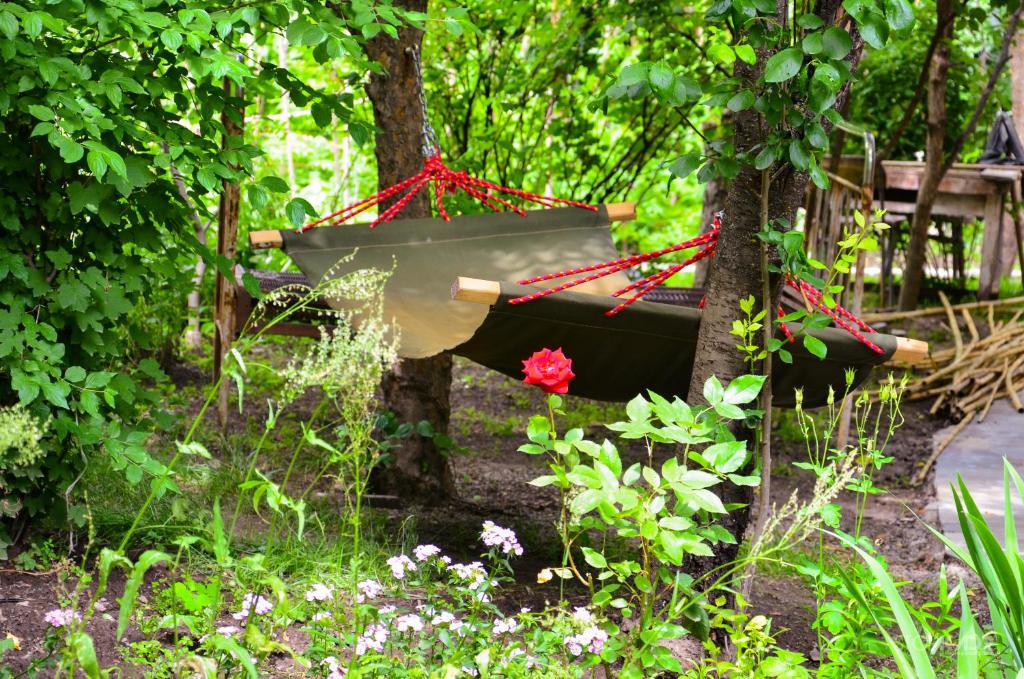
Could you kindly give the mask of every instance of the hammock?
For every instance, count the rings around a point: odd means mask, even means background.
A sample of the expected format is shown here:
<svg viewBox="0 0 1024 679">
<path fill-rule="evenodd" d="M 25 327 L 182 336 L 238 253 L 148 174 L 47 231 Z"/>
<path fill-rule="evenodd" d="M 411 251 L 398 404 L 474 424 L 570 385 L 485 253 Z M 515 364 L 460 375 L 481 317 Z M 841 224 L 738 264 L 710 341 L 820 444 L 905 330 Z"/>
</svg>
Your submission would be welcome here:
<svg viewBox="0 0 1024 679">
<path fill-rule="evenodd" d="M 282 247 L 314 285 L 347 254 L 355 257 L 334 270 L 338 275 L 369 268 L 395 270 L 384 291 L 385 318 L 392 319 L 400 332 L 400 356 L 407 358 L 424 358 L 447 350 L 515 378 L 521 377 L 521 361 L 540 348 L 561 346 L 575 362 L 571 394 L 602 400 L 627 401 L 648 388 L 667 396 L 684 392 L 688 387 L 700 315 L 698 310 L 639 300 L 622 313 L 609 317 L 604 313 L 617 302 L 608 296 L 630 283 L 622 271 L 525 304 L 508 304 L 539 289 L 509 282 L 541 276 L 548 272 L 585 266 L 618 257 L 609 232 L 611 220 L 633 218 L 631 204 L 599 206 L 596 211 L 575 207 L 530 211 L 523 216 L 510 212 L 431 219 L 400 219 L 374 230 L 359 225 L 323 227 L 303 232 L 285 231 L 255 232 L 249 237 L 256 247 Z M 793 364 L 774 363 L 773 394 L 778 406 L 793 406 L 795 388 L 802 387 L 807 408 L 824 404 L 831 386 L 842 392 L 847 367 L 855 370 L 857 385 L 866 378 L 872 367 L 893 358 L 909 360 L 922 357 L 927 345 L 885 335 L 870 335 L 883 352 L 877 353 L 843 330 L 825 329 L 810 333 L 826 342 L 829 354 L 824 361 L 807 354 L 799 343 L 788 345 L 794 357 Z M 502 282 L 471 285 L 469 278 Z M 453 296 L 452 284 L 458 277 L 465 277 Z"/>
</svg>

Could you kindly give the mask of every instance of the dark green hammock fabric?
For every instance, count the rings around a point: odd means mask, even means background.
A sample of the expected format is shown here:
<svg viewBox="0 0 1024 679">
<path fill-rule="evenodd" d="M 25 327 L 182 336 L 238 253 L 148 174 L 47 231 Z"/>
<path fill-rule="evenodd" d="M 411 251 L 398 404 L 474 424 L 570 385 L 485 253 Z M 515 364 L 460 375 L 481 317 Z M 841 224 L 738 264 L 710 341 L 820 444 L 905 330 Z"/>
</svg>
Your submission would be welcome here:
<svg viewBox="0 0 1024 679">
<path fill-rule="evenodd" d="M 570 383 L 570 393 L 601 400 L 626 401 L 649 389 L 664 396 L 685 395 L 690 379 L 701 312 L 697 309 L 639 301 L 611 319 L 603 314 L 616 303 L 608 298 L 565 291 L 522 304 L 510 305 L 507 300 L 529 293 L 531 288 L 502 282 L 500 299 L 470 340 L 455 348 L 453 352 L 512 377 L 522 377 L 522 360 L 541 347 L 561 348 L 572 361 L 575 377 Z M 773 402 L 780 407 L 793 407 L 796 388 L 802 388 L 805 407 L 824 406 L 831 385 L 840 396 L 844 390 L 846 368 L 854 368 L 856 385 L 868 377 L 872 367 L 886 361 L 896 349 L 896 337 L 874 333 L 871 337 L 886 353 L 879 356 L 844 331 L 829 328 L 811 332 L 829 347 L 824 361 L 808 353 L 799 341 L 787 345 L 794 358 L 792 365 L 775 358 L 773 365 Z M 799 333 L 800 324 L 791 324 L 791 332 Z"/>
<path fill-rule="evenodd" d="M 385 316 L 399 327 L 402 357 L 425 357 L 447 350 L 515 378 L 521 377 L 522 361 L 540 348 L 562 348 L 574 362 L 570 394 L 602 400 L 627 401 L 648 388 L 665 396 L 686 393 L 691 373 L 700 314 L 699 310 L 651 302 L 638 302 L 611 319 L 603 315 L 616 302 L 607 295 L 627 282 L 622 273 L 604 278 L 580 292 L 563 292 L 520 305 L 509 305 L 506 300 L 534 289 L 507 282 L 553 271 L 609 260 L 618 256 L 611 240 L 607 212 L 567 208 L 527 212 L 527 217 L 506 213 L 454 217 L 450 223 L 439 219 L 399 220 L 372 230 L 362 225 L 318 228 L 304 233 L 282 232 L 284 249 L 314 285 L 329 271 L 334 275 L 370 268 L 395 270 L 384 291 Z M 873 352 L 844 331 L 828 329 L 812 332 L 829 346 L 825 361 L 807 354 L 800 343 L 789 345 L 795 361 L 791 366 L 775 360 L 773 381 L 775 402 L 782 407 L 794 405 L 794 388 L 803 387 L 805 407 L 824 405 L 830 385 L 842 393 L 846 368 L 856 369 L 856 384 L 865 380 L 872 366 L 885 362 L 895 350 L 896 338 L 872 334 L 872 339 L 887 352 L 883 356 Z M 494 307 L 450 299 L 450 288 L 457 276 L 503 281 L 501 299 Z M 339 260 L 355 251 L 354 258 L 336 267 Z"/>
</svg>

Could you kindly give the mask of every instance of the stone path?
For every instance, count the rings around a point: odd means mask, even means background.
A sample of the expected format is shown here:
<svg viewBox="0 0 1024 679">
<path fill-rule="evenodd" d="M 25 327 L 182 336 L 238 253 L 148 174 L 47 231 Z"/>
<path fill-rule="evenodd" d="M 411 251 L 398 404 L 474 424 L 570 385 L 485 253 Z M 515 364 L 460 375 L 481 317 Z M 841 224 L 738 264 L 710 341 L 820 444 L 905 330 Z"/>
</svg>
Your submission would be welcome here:
<svg viewBox="0 0 1024 679">
<path fill-rule="evenodd" d="M 986 515 L 996 537 L 1002 540 L 1004 532 L 1003 471 L 1002 457 L 1006 457 L 1017 470 L 1024 475 L 1024 414 L 1017 413 L 1006 398 L 993 403 L 984 423 L 972 422 L 950 444 L 936 461 L 934 479 L 940 526 L 945 535 L 959 544 L 964 545 L 950 486 L 955 483 L 957 473 L 961 474 L 974 500 Z M 1014 490 L 1015 514 L 1018 535 L 1024 535 L 1024 505 Z M 934 434 L 933 445 L 938 445 L 951 429 L 943 429 Z"/>
</svg>

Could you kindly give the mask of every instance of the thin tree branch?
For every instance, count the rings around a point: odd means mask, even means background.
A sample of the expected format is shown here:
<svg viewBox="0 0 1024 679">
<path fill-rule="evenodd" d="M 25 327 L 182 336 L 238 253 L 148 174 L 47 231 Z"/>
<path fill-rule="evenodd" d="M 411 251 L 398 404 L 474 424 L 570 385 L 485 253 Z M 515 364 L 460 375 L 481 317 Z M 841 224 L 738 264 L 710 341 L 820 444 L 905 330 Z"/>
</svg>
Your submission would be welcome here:
<svg viewBox="0 0 1024 679">
<path fill-rule="evenodd" d="M 1018 2 L 1016 9 L 1009 19 L 1003 35 L 1002 45 L 998 58 L 991 68 L 988 81 L 968 123 L 957 138 L 940 171 L 940 179 L 944 176 L 956 161 L 963 149 L 967 140 L 973 133 L 986 107 L 1001 74 L 1009 58 L 1010 47 L 1013 43 L 1017 28 L 1024 6 L 1024 2 Z"/>
</svg>

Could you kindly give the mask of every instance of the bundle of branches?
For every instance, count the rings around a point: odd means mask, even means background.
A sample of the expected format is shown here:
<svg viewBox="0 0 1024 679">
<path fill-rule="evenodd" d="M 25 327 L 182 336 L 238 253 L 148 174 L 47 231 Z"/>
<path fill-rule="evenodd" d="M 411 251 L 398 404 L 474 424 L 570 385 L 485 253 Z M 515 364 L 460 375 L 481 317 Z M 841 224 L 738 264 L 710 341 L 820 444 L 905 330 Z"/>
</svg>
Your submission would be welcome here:
<svg viewBox="0 0 1024 679">
<path fill-rule="evenodd" d="M 952 306 L 945 295 L 939 292 L 954 343 L 952 347 L 932 352 L 931 371 L 912 380 L 908 385 L 905 400 L 936 399 L 930 409 L 931 414 L 946 412 L 958 423 L 934 450 L 931 458 L 917 476 L 918 481 L 923 480 L 931 464 L 948 444 L 972 421 L 983 421 L 995 400 L 1006 396 L 1019 413 L 1024 413 L 1024 406 L 1017 392 L 1024 387 L 1024 324 L 1021 320 L 1024 309 L 1017 310 L 1008 320 L 996 320 L 995 308 L 1001 302 Z M 972 308 L 984 308 L 987 312 L 987 331 L 983 337 L 971 313 Z"/>
</svg>

